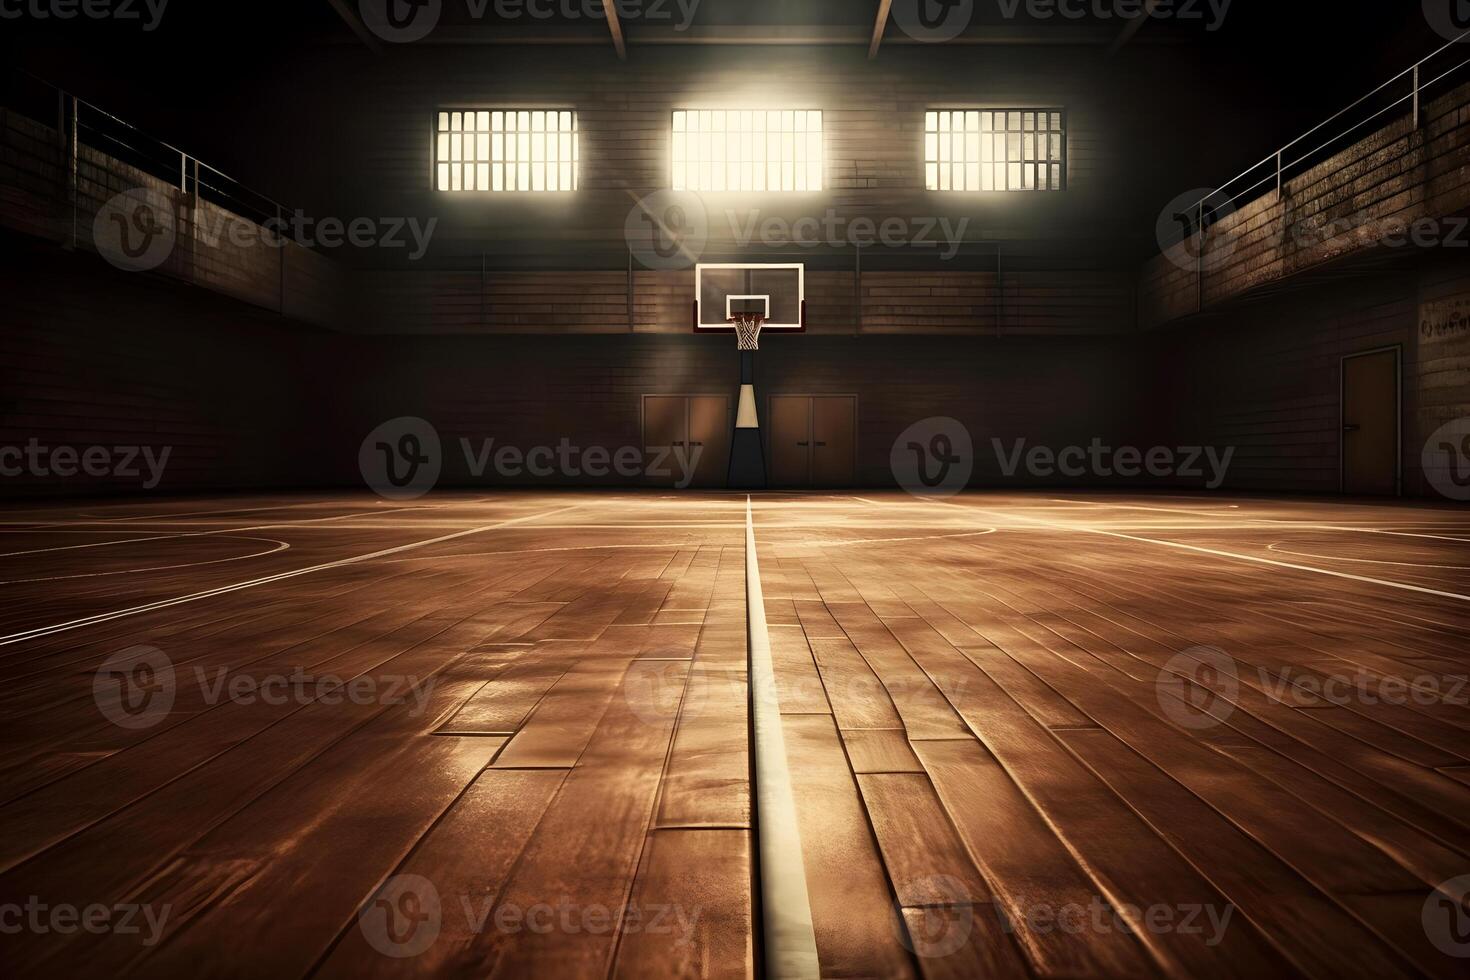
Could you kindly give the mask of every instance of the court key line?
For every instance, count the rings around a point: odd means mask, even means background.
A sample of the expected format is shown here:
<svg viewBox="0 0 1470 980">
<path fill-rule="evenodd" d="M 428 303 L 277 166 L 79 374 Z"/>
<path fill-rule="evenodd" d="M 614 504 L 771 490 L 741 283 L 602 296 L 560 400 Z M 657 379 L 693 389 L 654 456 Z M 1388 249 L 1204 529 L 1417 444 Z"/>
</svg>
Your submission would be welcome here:
<svg viewBox="0 0 1470 980">
<path fill-rule="evenodd" d="M 977 509 L 1013 520 L 1025 521 L 1058 530 L 1090 533 L 1199 553 L 1301 571 L 1457 600 L 1470 602 L 1470 595 L 1466 595 L 1409 584 L 1259 557 L 1165 540 L 1147 538 L 1083 525 L 1063 524 L 1013 514 L 981 506 Z M 940 503 L 972 509 L 964 505 L 947 501 L 934 501 Z"/>
<path fill-rule="evenodd" d="M 794 796 L 788 762 L 757 559 L 751 497 L 746 498 L 746 565 L 747 619 L 755 779 L 754 784 L 759 877 L 767 975 L 781 980 L 818 980 L 820 971 Z"/>
<path fill-rule="evenodd" d="M 190 568 L 250 560 L 292 549 L 289 543 L 275 539 L 240 536 L 231 536 L 220 540 L 238 540 L 262 542 L 275 545 L 275 547 L 249 554 L 239 555 L 216 559 L 161 566 L 140 567 L 97 572 L 50 576 L 25 579 L 0 581 L 0 586 L 27 584 L 146 573 L 167 570 Z"/>
<path fill-rule="evenodd" d="M 326 570 L 342 567 L 392 555 L 566 512 L 587 505 L 577 504 L 566 507 L 470 529 L 435 538 L 394 547 L 363 555 L 333 561 L 174 598 L 109 612 L 0 637 L 0 647 L 149 612 Z"/>
<path fill-rule="evenodd" d="M 1470 538 L 1415 532 L 1397 531 L 1370 527 L 1314 524 L 1278 518 L 1260 517 L 1250 519 L 1264 524 L 1306 530 L 1325 530 L 1386 535 L 1470 543 Z M 1193 511 L 1181 508 L 1168 508 L 1071 500 L 1063 498 L 1053 498 L 1053 502 L 1074 505 L 1115 509 L 1152 511 L 1184 514 L 1200 517 L 1218 516 L 1209 512 Z"/>
</svg>

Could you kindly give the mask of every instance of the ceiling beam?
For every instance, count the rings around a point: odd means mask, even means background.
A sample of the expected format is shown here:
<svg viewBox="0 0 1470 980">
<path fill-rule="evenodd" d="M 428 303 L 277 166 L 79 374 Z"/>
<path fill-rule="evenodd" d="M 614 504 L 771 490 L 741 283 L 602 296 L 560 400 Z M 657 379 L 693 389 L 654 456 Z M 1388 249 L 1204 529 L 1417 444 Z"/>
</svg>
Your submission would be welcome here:
<svg viewBox="0 0 1470 980">
<path fill-rule="evenodd" d="M 367 48 L 375 54 L 381 53 L 381 47 L 378 39 L 370 32 L 354 10 L 349 6 L 346 0 L 328 0 L 329 4 L 355 35 Z"/>
<path fill-rule="evenodd" d="M 874 60 L 877 56 L 885 34 L 890 15 L 892 0 L 879 0 L 877 15 L 875 24 L 870 42 L 868 56 L 869 60 Z"/>
<path fill-rule="evenodd" d="M 622 27 L 617 10 L 617 0 L 603 0 L 604 9 L 615 49 L 620 60 L 627 61 L 626 45 Z"/>
</svg>

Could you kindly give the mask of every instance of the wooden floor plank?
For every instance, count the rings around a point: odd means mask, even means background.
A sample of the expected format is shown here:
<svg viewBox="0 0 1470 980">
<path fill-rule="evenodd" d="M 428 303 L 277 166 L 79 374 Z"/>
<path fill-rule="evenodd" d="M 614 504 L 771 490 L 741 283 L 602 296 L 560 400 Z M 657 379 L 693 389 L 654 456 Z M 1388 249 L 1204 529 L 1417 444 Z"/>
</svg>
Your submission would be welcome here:
<svg viewBox="0 0 1470 980">
<path fill-rule="evenodd" d="M 628 980 L 699 977 L 714 980 L 741 980 L 756 977 L 755 922 L 752 897 L 753 849 L 748 830 L 679 830 L 663 830 L 650 834 L 629 905 L 632 922 L 623 930 L 611 976 Z"/>
<path fill-rule="evenodd" d="M 1039 977 L 1136 976 L 1153 974 L 1152 961 L 1134 939 L 1120 932 L 1099 932 L 1068 936 L 1052 928 L 1045 916 L 1066 909 L 1089 909 L 1099 900 L 1098 891 L 1062 843 L 1049 829 L 997 762 L 974 739 L 963 741 L 914 743 L 916 751 L 971 856 L 986 877 L 1033 970 Z"/>
<path fill-rule="evenodd" d="M 821 715 L 787 715 L 782 718 L 790 767 L 798 776 L 792 781 L 819 959 L 824 977 L 910 977 L 916 975 L 911 955 L 904 947 L 890 887 L 853 777 L 831 717 Z"/>
<path fill-rule="evenodd" d="M 432 975 L 469 978 L 477 975 L 469 952 L 478 936 L 495 929 L 520 927 L 524 922 L 509 914 L 496 915 L 495 897 L 566 775 L 566 770 L 508 771 L 486 770 L 479 775 L 385 881 L 374 889 L 318 968 L 317 976 L 342 978 Z M 423 888 L 417 900 L 436 914 L 423 925 L 433 936 L 419 934 L 397 917 L 404 907 L 404 889 Z"/>
</svg>

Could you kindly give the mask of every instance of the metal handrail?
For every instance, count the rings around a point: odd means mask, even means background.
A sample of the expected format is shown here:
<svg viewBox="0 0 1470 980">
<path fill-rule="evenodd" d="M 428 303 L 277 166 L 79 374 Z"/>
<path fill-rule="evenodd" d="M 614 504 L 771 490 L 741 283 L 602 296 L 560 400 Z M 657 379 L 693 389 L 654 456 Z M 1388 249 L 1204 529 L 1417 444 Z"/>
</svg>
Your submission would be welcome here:
<svg viewBox="0 0 1470 980">
<path fill-rule="evenodd" d="M 1186 213 L 1198 216 L 1198 225 L 1185 238 L 1206 230 L 1207 211 L 1212 215 L 1242 199 L 1274 178 L 1278 193 L 1282 190 L 1286 170 L 1301 164 L 1340 140 L 1408 101 L 1412 100 L 1416 121 L 1422 95 L 1426 90 L 1470 64 L 1470 58 L 1461 61 L 1427 82 L 1421 80 L 1421 69 L 1435 58 L 1452 48 L 1470 39 L 1469 30 L 1401 72 L 1221 185 L 1212 192 L 1193 204 Z M 1408 76 L 1413 76 L 1412 91 L 1290 161 L 1286 161 L 1287 152 Z M 1273 163 L 1276 169 L 1236 194 L 1220 202 L 1219 196 L 1233 185 L 1256 172 L 1263 166 Z"/>
<path fill-rule="evenodd" d="M 157 147 L 177 157 L 177 178 L 170 178 L 182 192 L 189 193 L 192 178 L 194 194 L 207 187 L 225 201 L 253 208 L 265 217 L 289 213 L 289 209 L 269 196 L 254 190 L 229 175 L 181 149 L 148 133 L 124 119 L 76 96 L 52 82 L 25 69 L 12 67 L 10 72 L 30 79 L 56 94 L 74 112 L 69 124 L 79 130 L 85 129 L 101 140 L 109 141 L 160 168 L 166 163 L 156 155 Z M 153 147 L 135 146 L 82 119 L 83 107 L 90 114 L 112 122 L 151 143 Z M 205 182 L 199 179 L 200 170 L 218 176 L 219 182 Z M 242 195 L 263 203 L 265 208 L 254 204 Z"/>
</svg>

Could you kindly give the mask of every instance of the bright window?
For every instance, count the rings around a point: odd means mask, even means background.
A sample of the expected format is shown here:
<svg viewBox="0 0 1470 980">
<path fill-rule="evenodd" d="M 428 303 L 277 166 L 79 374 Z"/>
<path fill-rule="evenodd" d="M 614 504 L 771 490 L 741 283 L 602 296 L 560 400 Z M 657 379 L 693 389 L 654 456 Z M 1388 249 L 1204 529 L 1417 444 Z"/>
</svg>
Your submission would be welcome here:
<svg viewBox="0 0 1470 980">
<path fill-rule="evenodd" d="M 1017 109 L 1013 110 L 933 110 L 926 113 L 925 132 L 926 185 L 930 191 L 993 191 L 1060 190 L 1064 188 L 1066 137 L 1062 111 Z"/>
<path fill-rule="evenodd" d="M 673 114 L 672 153 L 672 189 L 705 192 L 740 191 L 821 191 L 824 184 L 823 115 L 819 110 L 679 110 Z"/>
<path fill-rule="evenodd" d="M 578 184 L 579 143 L 576 112 L 568 110 L 486 110 L 447 110 L 438 112 L 435 153 L 436 186 L 439 191 L 535 192 L 576 191 Z"/>
</svg>

